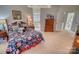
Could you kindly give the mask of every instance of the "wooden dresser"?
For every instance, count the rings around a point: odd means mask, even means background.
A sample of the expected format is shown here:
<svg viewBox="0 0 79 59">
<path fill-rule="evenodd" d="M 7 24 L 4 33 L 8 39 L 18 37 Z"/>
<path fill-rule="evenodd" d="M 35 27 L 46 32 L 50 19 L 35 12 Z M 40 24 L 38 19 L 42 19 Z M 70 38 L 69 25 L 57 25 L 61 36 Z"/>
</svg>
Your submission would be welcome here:
<svg viewBox="0 0 79 59">
<path fill-rule="evenodd" d="M 74 40 L 72 48 L 70 52 L 72 54 L 79 54 L 79 36 L 77 35 Z"/>
<path fill-rule="evenodd" d="M 54 30 L 54 19 L 46 19 L 45 22 L 45 32 L 53 32 Z"/>
<path fill-rule="evenodd" d="M 75 38 L 73 43 L 73 47 L 78 48 L 79 48 L 79 29 L 78 27 L 76 33 Z"/>
<path fill-rule="evenodd" d="M 73 43 L 73 47 L 78 48 L 79 48 L 79 36 L 77 34 Z"/>
<path fill-rule="evenodd" d="M 73 43 L 73 45 L 71 51 L 72 54 L 79 54 L 79 28 L 78 26 L 76 33 Z"/>
</svg>

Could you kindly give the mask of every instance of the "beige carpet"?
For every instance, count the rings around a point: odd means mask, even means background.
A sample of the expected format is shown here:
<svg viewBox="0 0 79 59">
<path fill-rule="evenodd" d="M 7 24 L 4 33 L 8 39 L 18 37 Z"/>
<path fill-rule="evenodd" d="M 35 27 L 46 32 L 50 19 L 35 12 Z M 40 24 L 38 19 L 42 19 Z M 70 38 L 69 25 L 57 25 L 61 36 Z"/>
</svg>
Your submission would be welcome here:
<svg viewBox="0 0 79 59">
<path fill-rule="evenodd" d="M 29 50 L 22 53 L 23 54 L 28 54 L 26 53 L 33 54 L 50 54 L 48 53 L 53 54 L 58 54 L 56 53 L 61 54 L 63 54 L 61 53 L 65 54 L 69 53 L 71 48 L 72 48 L 72 44 L 74 39 L 74 35 L 73 37 L 72 34 L 65 32 L 45 32 L 44 31 L 43 36 L 45 40 L 45 42 L 40 43 L 40 44 L 35 47 L 34 47 Z M 3 53 L 4 55 L 7 45 L 7 43 L 2 43 L 4 44 L 0 44 L 0 53 Z"/>
</svg>

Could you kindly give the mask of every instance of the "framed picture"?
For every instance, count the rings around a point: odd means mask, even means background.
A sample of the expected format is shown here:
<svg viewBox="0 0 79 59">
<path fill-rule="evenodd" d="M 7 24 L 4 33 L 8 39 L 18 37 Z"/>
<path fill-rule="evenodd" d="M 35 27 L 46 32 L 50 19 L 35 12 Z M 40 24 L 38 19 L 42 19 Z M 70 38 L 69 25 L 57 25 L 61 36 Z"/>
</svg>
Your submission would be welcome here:
<svg viewBox="0 0 79 59">
<path fill-rule="evenodd" d="M 14 20 L 21 20 L 22 18 L 21 11 L 17 10 L 12 10 L 12 15 Z"/>
</svg>

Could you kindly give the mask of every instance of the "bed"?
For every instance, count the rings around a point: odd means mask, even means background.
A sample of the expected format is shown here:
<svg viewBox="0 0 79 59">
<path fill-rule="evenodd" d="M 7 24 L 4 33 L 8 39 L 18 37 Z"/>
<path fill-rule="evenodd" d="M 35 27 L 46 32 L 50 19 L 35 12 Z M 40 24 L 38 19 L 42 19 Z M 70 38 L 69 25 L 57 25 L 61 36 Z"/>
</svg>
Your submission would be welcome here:
<svg viewBox="0 0 79 59">
<path fill-rule="evenodd" d="M 8 45 L 6 51 L 7 54 L 20 54 L 25 51 L 32 48 L 32 47 L 36 47 L 35 46 L 43 41 L 44 41 L 43 37 L 41 33 L 41 32 L 36 31 L 32 29 L 27 30 L 29 31 L 22 32 L 17 30 L 15 31 L 9 30 L 9 38 Z"/>
</svg>

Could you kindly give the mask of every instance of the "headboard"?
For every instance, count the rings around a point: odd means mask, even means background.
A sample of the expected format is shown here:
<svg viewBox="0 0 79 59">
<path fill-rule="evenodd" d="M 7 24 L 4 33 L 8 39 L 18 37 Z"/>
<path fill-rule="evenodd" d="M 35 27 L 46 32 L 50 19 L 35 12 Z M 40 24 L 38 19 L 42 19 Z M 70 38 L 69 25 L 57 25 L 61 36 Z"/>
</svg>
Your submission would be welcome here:
<svg viewBox="0 0 79 59">
<path fill-rule="evenodd" d="M 16 21 L 10 24 L 13 26 L 19 26 L 20 27 L 27 26 L 26 22 L 20 21 Z"/>
<path fill-rule="evenodd" d="M 20 31 L 21 32 L 23 28 L 27 26 L 27 24 L 25 22 L 21 21 L 16 21 L 14 22 L 10 24 L 9 24 L 8 29 L 10 32 L 17 31 L 15 32 Z"/>
</svg>

